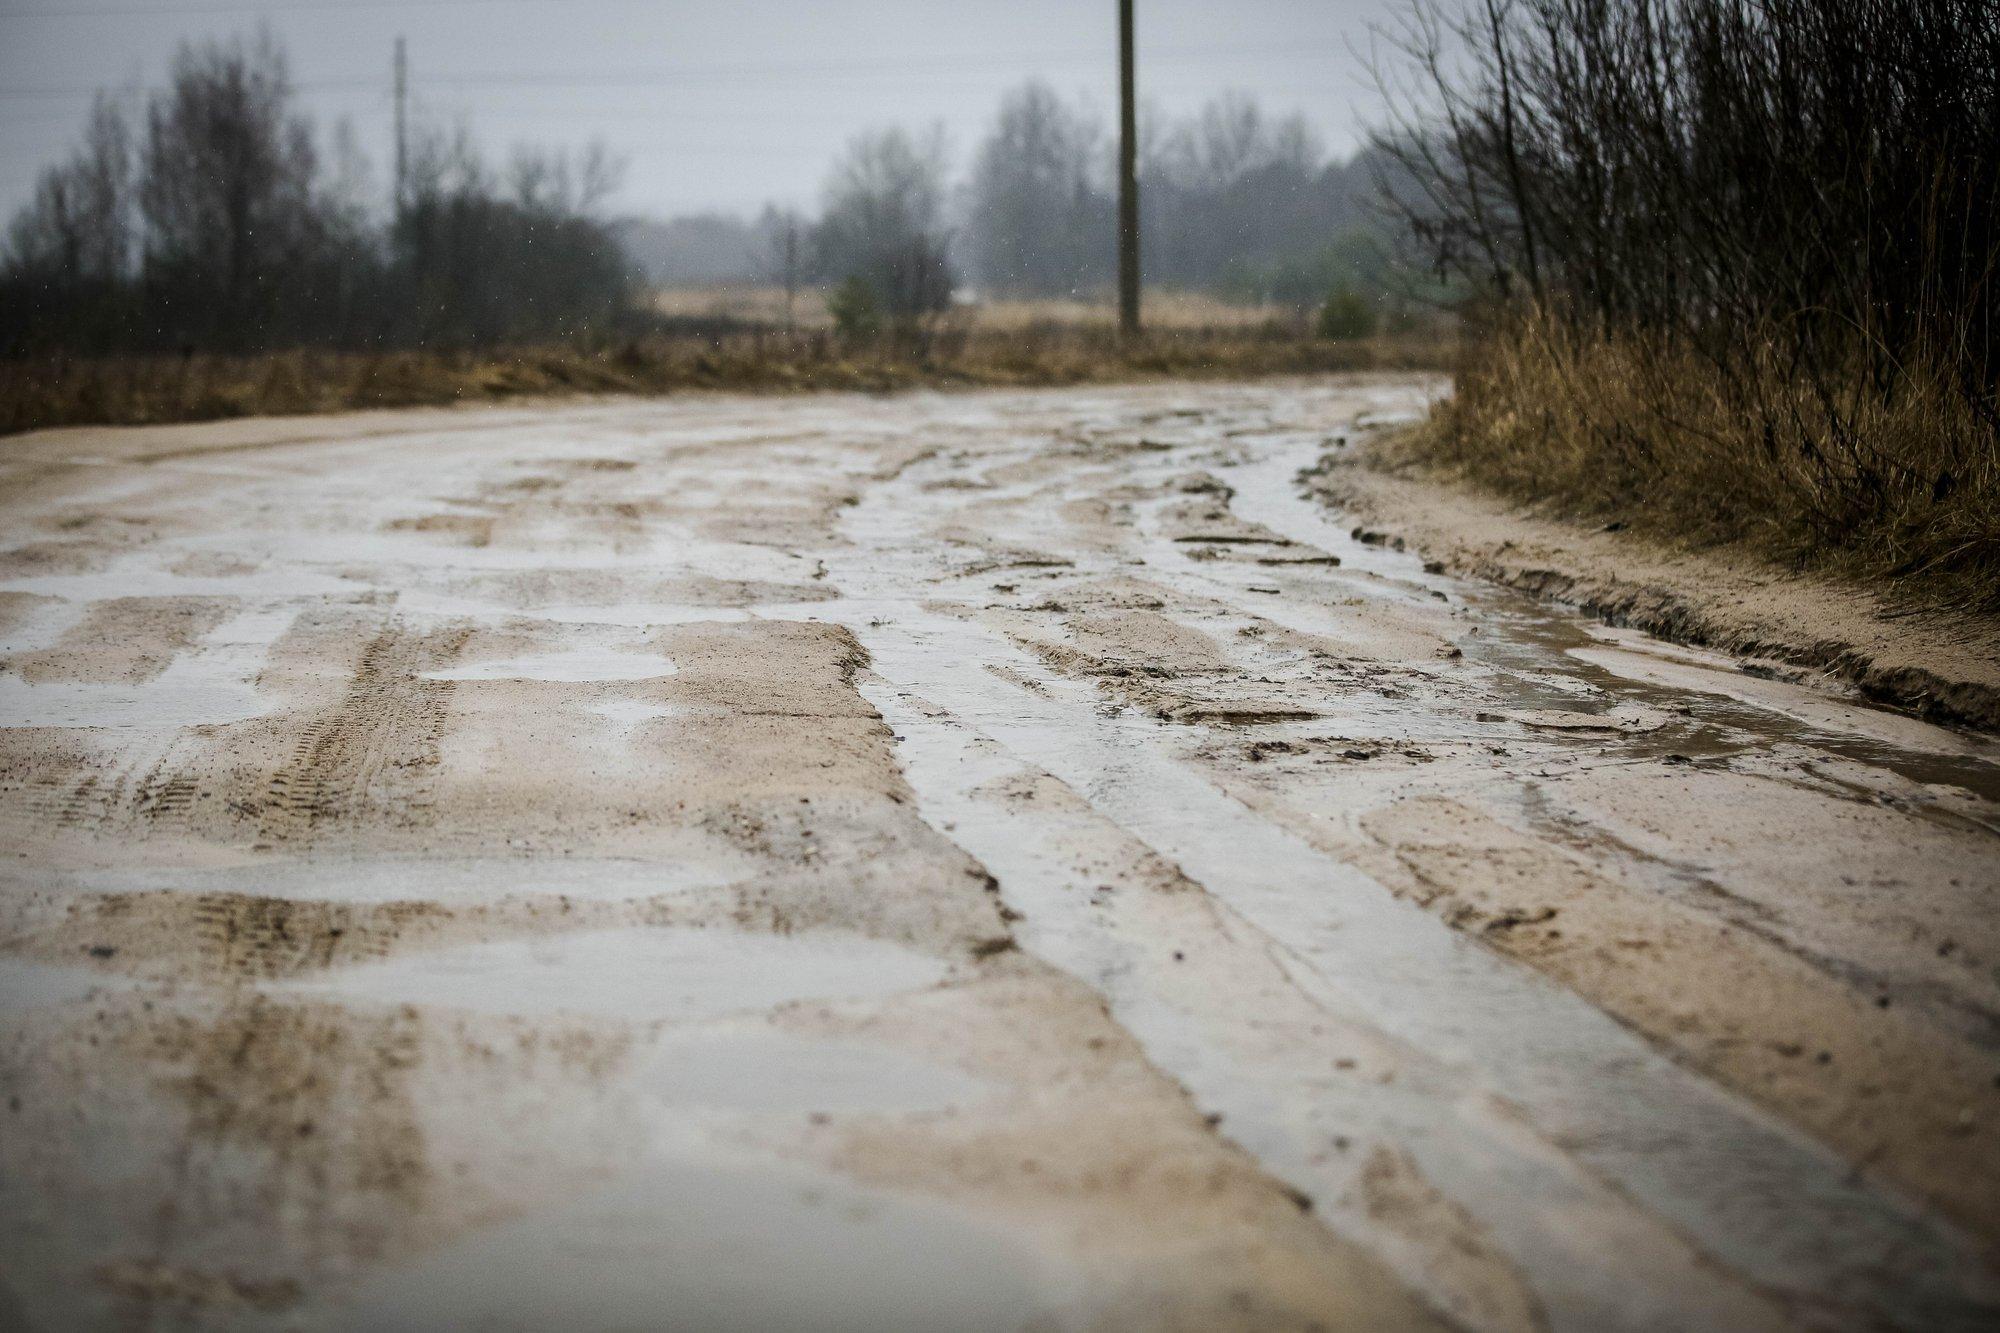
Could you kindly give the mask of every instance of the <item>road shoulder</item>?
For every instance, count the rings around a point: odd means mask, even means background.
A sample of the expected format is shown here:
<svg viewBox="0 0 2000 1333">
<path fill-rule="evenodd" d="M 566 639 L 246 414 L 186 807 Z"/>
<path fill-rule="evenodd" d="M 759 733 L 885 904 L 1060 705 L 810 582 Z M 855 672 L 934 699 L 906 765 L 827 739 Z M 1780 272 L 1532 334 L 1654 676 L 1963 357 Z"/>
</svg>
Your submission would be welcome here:
<svg viewBox="0 0 2000 1333">
<path fill-rule="evenodd" d="M 1306 477 L 1313 494 L 1352 518 L 1360 539 L 1406 546 L 1447 570 L 1503 584 L 1669 640 L 1781 663 L 1841 679 L 1870 699 L 1947 723 L 2000 733 L 2000 624 L 1989 618 L 1914 610 L 1850 585 L 1791 571 L 1739 551 L 1676 551 L 1635 535 L 1543 517 L 1465 483 L 1418 470 L 1398 457 L 1393 435 L 1369 434 L 1328 452 Z"/>
</svg>

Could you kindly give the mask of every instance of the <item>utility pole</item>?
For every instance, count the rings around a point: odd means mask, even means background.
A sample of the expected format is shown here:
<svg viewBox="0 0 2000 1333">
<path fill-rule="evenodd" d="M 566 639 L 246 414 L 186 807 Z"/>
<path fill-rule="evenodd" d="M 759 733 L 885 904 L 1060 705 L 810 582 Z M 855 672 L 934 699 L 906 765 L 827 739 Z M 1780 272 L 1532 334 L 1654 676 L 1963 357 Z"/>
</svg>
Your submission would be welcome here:
<svg viewBox="0 0 2000 1333">
<path fill-rule="evenodd" d="M 405 38 L 399 35 L 396 39 L 394 50 L 394 130 L 395 136 L 394 211 L 399 222 L 405 210 L 407 199 L 407 63 Z"/>
<path fill-rule="evenodd" d="M 1137 124 L 1136 109 L 1133 0 L 1119 0 L 1120 44 L 1120 83 L 1119 260 L 1120 329 L 1124 335 L 1135 336 L 1140 330 L 1140 239 L 1137 170 Z"/>
</svg>

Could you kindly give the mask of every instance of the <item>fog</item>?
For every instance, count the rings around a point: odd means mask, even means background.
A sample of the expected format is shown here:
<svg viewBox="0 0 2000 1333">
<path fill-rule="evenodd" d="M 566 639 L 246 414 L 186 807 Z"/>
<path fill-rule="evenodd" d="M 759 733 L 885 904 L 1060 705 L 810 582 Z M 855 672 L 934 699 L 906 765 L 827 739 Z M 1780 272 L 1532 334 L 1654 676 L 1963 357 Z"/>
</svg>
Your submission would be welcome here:
<svg viewBox="0 0 2000 1333">
<path fill-rule="evenodd" d="M 804 6 L 792 0 L 426 0 L 240 4 L 174 0 L 7 0 L 0 14 L 0 215 L 27 203 L 37 171 L 69 149 L 98 88 L 158 84 L 180 42 L 230 36 L 266 23 L 289 54 L 302 108 L 326 129 L 347 118 L 379 181 L 387 176 L 392 140 L 391 49 L 398 34 L 408 38 L 413 109 L 429 118 L 466 123 L 495 150 L 522 141 L 576 143 L 599 137 L 629 164 L 617 207 L 658 216 L 716 209 L 748 213 L 769 202 L 805 206 L 815 203 L 828 165 L 855 133 L 880 124 L 941 125 L 959 167 L 974 149 L 1004 92 L 1033 76 L 1107 111 L 1115 109 L 1115 5 L 1074 0 L 831 0 Z M 1392 11 L 1390 0 L 1141 0 L 1138 18 L 1141 98 L 1164 115 L 1188 115 L 1224 91 L 1250 92 L 1274 112 L 1302 112 L 1335 154 L 1357 146 L 1374 100 L 1362 59 L 1371 24 Z"/>
</svg>

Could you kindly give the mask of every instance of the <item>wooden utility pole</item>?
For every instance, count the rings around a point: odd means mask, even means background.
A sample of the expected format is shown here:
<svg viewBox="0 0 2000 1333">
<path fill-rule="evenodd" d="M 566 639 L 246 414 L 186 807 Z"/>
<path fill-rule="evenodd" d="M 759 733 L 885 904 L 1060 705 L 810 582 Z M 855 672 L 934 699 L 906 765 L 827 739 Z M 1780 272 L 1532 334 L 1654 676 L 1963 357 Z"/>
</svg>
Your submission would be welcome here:
<svg viewBox="0 0 2000 1333">
<path fill-rule="evenodd" d="M 394 49 L 394 132 L 395 136 L 394 211 L 398 221 L 402 217 L 407 201 L 407 73 L 406 42 L 402 36 L 397 36 Z"/>
<path fill-rule="evenodd" d="M 1120 82 L 1119 263 L 1120 328 L 1125 335 L 1136 335 L 1140 328 L 1140 236 L 1137 170 L 1137 132 L 1133 0 L 1119 0 L 1120 44 Z"/>
</svg>

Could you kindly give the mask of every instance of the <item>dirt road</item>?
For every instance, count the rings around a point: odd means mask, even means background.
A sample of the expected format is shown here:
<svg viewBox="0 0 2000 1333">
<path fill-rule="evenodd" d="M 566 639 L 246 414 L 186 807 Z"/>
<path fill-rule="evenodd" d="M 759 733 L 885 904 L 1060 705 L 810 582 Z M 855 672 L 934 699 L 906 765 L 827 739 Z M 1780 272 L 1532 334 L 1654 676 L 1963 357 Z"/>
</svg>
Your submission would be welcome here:
<svg viewBox="0 0 2000 1333">
<path fill-rule="evenodd" d="M 0 444 L 0 874 L 0 1325 L 809 1328 L 1536 1328 L 1987 1327 L 2000 1313 L 2000 746 L 1863 706 L 1807 682 L 1575 621 L 1354 537 L 1293 478 L 1359 430 L 1421 409 L 1429 383 L 1379 378 L 1345 384 L 636 402 L 54 434 Z"/>
</svg>

